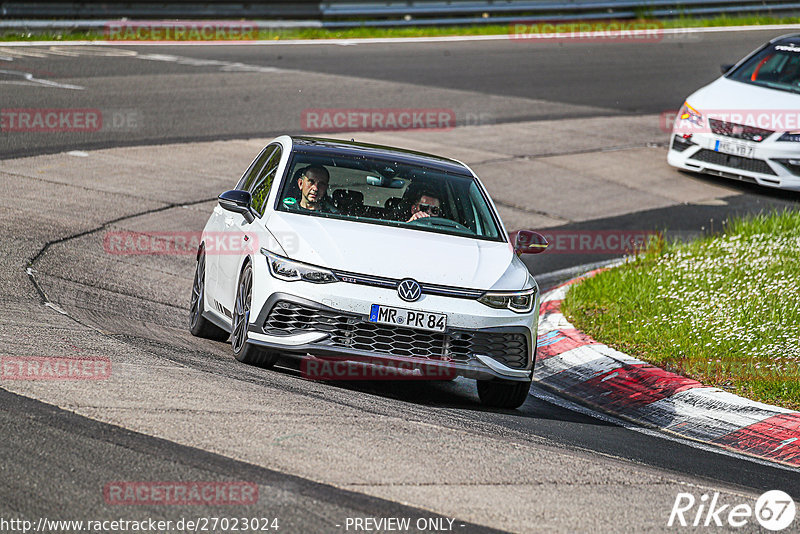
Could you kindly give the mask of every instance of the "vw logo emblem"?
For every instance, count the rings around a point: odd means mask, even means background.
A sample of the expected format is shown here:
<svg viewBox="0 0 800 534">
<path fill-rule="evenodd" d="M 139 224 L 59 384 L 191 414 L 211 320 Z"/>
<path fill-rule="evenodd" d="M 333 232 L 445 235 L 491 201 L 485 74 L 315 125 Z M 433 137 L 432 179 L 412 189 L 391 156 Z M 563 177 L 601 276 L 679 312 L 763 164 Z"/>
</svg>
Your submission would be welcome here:
<svg viewBox="0 0 800 534">
<path fill-rule="evenodd" d="M 420 298 L 422 293 L 420 285 L 414 279 L 405 279 L 400 282 L 397 289 L 399 298 L 405 301 L 410 302 L 416 301 Z"/>
</svg>

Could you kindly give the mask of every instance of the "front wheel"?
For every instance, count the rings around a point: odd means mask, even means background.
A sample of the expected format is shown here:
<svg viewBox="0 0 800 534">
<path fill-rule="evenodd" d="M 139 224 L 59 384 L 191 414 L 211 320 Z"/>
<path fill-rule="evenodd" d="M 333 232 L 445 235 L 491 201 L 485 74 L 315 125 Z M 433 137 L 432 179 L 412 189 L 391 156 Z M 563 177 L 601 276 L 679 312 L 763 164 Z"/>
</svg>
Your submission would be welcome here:
<svg viewBox="0 0 800 534">
<path fill-rule="evenodd" d="M 482 404 L 488 407 L 515 409 L 521 406 L 528 397 L 531 381 L 513 381 L 497 379 L 491 380 L 481 380 L 477 381 L 477 391 Z"/>
<path fill-rule="evenodd" d="M 248 263 L 243 270 L 238 285 L 234 308 L 231 341 L 234 356 L 239 362 L 266 368 L 272 367 L 277 359 L 277 354 L 253 345 L 247 341 L 252 293 L 252 266 Z"/>
</svg>

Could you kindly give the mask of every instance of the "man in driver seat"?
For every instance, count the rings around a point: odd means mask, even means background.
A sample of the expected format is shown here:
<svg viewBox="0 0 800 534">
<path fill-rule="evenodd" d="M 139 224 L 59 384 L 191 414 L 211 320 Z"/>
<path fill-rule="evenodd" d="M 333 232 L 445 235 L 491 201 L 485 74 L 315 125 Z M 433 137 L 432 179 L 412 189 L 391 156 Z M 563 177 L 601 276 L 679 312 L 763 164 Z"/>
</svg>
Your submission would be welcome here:
<svg viewBox="0 0 800 534">
<path fill-rule="evenodd" d="M 440 201 L 431 191 L 422 190 L 415 196 L 415 200 L 411 206 L 411 215 L 407 222 L 411 222 L 418 219 L 426 217 L 437 217 L 441 216 L 441 210 Z"/>
<path fill-rule="evenodd" d="M 299 207 L 304 210 L 317 211 L 324 211 L 334 213 L 338 213 L 333 204 L 327 196 L 327 191 L 330 177 L 327 169 L 320 165 L 312 165 L 305 168 L 302 173 L 297 182 L 300 192 L 300 196 Z"/>
</svg>

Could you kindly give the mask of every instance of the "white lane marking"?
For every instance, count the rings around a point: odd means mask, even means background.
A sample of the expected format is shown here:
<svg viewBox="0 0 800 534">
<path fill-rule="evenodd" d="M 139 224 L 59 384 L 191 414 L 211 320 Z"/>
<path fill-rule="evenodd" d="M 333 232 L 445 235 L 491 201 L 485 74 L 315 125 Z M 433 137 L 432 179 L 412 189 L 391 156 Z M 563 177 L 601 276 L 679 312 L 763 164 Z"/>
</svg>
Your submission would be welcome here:
<svg viewBox="0 0 800 534">
<path fill-rule="evenodd" d="M 745 455 L 698 441 L 684 438 L 658 430 L 649 429 L 604 413 L 594 411 L 584 406 L 557 396 L 538 387 L 532 387 L 530 395 L 536 398 L 571 411 L 579 413 L 643 434 L 675 442 L 704 451 L 731 457 L 742 460 L 791 472 L 800 473 L 800 469 L 750 456 Z"/>
<path fill-rule="evenodd" d="M 138 55 L 136 51 L 124 49 L 118 49 L 107 47 L 96 47 L 86 46 L 80 47 L 58 46 L 52 46 L 46 50 L 50 54 L 72 57 L 88 56 L 111 57 L 126 57 Z"/>
<path fill-rule="evenodd" d="M 534 39 L 523 39 L 507 34 L 491 35 L 418 37 L 339 39 L 260 40 L 210 41 L 71 41 L 39 41 L 5 42 L 2 46 L 24 47 L 47 46 L 55 45 L 62 46 L 118 46 L 122 45 L 157 46 L 197 46 L 222 45 L 226 46 L 277 45 L 335 45 L 344 46 L 364 44 L 380 44 L 423 43 L 502 40 L 543 41 L 550 39 L 564 39 L 563 35 L 555 34 L 551 36 Z M 658 30 L 665 35 L 759 31 L 792 30 L 800 30 L 800 24 L 777 24 L 769 25 L 703 27 L 695 28 L 673 28 Z M 597 32 L 600 37 L 611 37 L 613 32 Z"/>
<path fill-rule="evenodd" d="M 283 70 L 275 67 L 244 64 L 245 63 L 205 59 L 200 59 L 178 56 L 163 54 L 136 54 L 134 57 L 145 60 L 168 62 L 189 66 L 213 66 L 219 67 L 222 72 L 260 72 L 271 73 L 280 72 Z"/>
<path fill-rule="evenodd" d="M 39 58 L 43 58 L 47 57 L 46 51 L 40 50 L 13 49 L 2 47 L 0 47 L 0 54 L 1 54 L 12 59 L 17 58 L 17 59 L 22 58 L 28 57 Z"/>
<path fill-rule="evenodd" d="M 81 86 L 62 83 L 37 78 L 31 73 L 12 70 L 0 70 L 0 75 L 5 74 L 22 78 L 24 80 L 0 80 L 0 84 L 17 85 L 45 86 L 73 90 L 83 90 L 86 88 Z"/>
<path fill-rule="evenodd" d="M 174 63 L 187 66 L 205 67 L 217 67 L 224 72 L 249 72 L 272 73 L 280 72 L 284 70 L 275 67 L 247 64 L 239 62 L 192 58 L 167 54 L 158 54 L 142 53 L 132 50 L 99 47 L 81 46 L 70 48 L 62 46 L 53 46 L 46 50 L 28 51 L 9 51 L 8 62 L 27 54 L 33 57 L 42 58 L 47 57 L 48 53 L 56 56 L 77 57 L 83 56 L 108 57 L 130 57 L 139 59 Z M 44 83 L 48 85 L 58 85 L 54 82 L 47 82 L 34 78 L 26 82 L 19 82 L 9 81 L 0 83 L 23 85 L 36 85 L 28 82 Z M 76 86 L 65 86 L 64 88 L 84 88 Z M 0 46 L 0 54 L 5 53 Z"/>
</svg>

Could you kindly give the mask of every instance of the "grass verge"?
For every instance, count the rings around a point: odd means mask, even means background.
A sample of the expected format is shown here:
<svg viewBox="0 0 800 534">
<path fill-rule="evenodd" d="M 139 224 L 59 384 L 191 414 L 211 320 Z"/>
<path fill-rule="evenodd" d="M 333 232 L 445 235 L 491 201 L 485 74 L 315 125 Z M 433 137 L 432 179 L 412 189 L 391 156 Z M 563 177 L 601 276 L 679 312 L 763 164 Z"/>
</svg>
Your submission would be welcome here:
<svg viewBox="0 0 800 534">
<path fill-rule="evenodd" d="M 371 27 L 367 26 L 343 29 L 307 28 L 294 28 L 261 30 L 253 33 L 252 40 L 336 39 L 377 38 L 457 36 L 480 35 L 497 35 L 508 34 L 511 30 L 511 24 L 477 24 L 475 25 L 439 26 Z M 800 24 L 800 17 L 778 17 L 757 15 L 723 16 L 708 18 L 681 17 L 673 19 L 655 20 L 659 27 L 666 29 L 671 28 L 789 24 Z M 0 41 L 33 41 L 104 40 L 108 37 L 101 31 L 82 31 L 60 30 L 58 31 L 7 31 L 0 33 Z M 655 19 L 644 18 L 640 21 L 651 21 Z M 602 21 L 594 21 L 589 24 L 596 24 Z M 528 21 L 526 17 L 519 18 Z"/>
<path fill-rule="evenodd" d="M 652 243 L 642 254 L 619 267 L 603 272 L 572 287 L 562 306 L 563 312 L 576 327 L 609 346 L 671 371 L 758 401 L 800 410 L 800 211 L 785 211 L 729 221 L 722 235 L 704 238 L 687 244 Z"/>
</svg>

